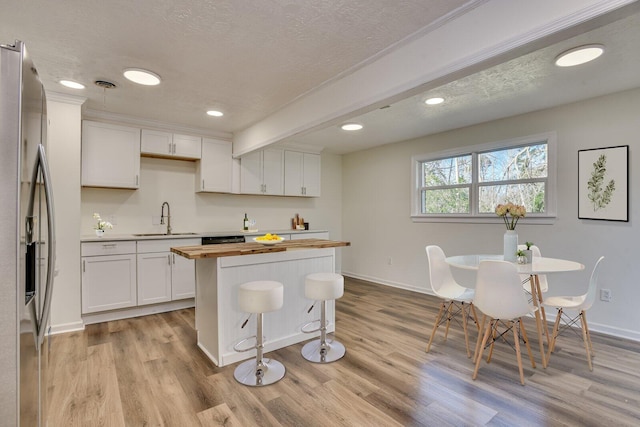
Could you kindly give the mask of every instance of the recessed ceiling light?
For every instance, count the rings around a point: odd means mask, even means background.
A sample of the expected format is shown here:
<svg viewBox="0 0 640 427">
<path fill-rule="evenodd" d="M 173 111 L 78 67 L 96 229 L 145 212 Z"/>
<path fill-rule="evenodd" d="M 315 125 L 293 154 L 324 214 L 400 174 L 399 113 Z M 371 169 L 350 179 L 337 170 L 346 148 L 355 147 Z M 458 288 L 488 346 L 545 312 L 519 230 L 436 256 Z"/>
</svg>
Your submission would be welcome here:
<svg viewBox="0 0 640 427">
<path fill-rule="evenodd" d="M 60 80 L 59 83 L 64 86 L 69 88 L 76 89 L 83 89 L 86 87 L 82 84 L 74 81 L 68 80 Z"/>
<path fill-rule="evenodd" d="M 444 102 L 444 99 L 440 97 L 433 97 L 435 98 L 430 98 L 425 101 L 425 104 L 430 105 L 436 105 Z"/>
<path fill-rule="evenodd" d="M 206 112 L 208 115 L 216 117 L 220 117 L 224 115 L 221 111 L 214 110 L 210 110 Z"/>
<path fill-rule="evenodd" d="M 573 48 L 562 53 L 555 59 L 555 65 L 562 67 L 569 67 L 583 64 L 591 61 L 601 56 L 604 51 L 604 45 L 592 44 Z"/>
<path fill-rule="evenodd" d="M 159 75 L 147 70 L 135 68 L 129 68 L 124 70 L 123 75 L 129 80 L 135 83 L 143 85 L 149 85 L 151 86 L 159 84 L 161 80 Z"/>
<path fill-rule="evenodd" d="M 347 131 L 355 131 L 359 130 L 363 128 L 363 125 L 356 123 L 346 123 L 342 125 L 341 124 L 341 129 Z"/>
</svg>

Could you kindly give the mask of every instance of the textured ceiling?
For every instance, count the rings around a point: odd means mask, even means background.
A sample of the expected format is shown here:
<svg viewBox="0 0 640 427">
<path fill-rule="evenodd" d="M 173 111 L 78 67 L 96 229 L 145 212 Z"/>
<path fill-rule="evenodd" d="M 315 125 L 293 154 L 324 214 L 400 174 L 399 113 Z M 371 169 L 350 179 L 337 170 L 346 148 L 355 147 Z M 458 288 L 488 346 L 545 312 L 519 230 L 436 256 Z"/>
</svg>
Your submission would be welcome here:
<svg viewBox="0 0 640 427">
<path fill-rule="evenodd" d="M 0 19 L 0 42 L 10 44 L 16 39 L 26 42 L 47 90 L 89 97 L 84 108 L 228 133 L 242 130 L 316 87 L 346 72 L 405 39 L 469 1 L 465 0 L 226 0 L 206 1 L 178 0 L 77 0 L 64 2 L 45 0 L 3 1 Z M 159 74 L 164 81 L 159 87 L 141 87 L 127 81 L 121 74 L 126 67 L 147 68 Z M 62 78 L 75 80 L 88 86 L 81 92 L 66 89 L 56 82 Z M 118 88 L 107 91 L 92 84 L 97 78 L 114 82 Z M 205 111 L 212 108 L 222 110 L 226 115 L 218 120 L 206 116 Z"/>
<path fill-rule="evenodd" d="M 486 2 L 486 0 L 173 0 L 67 0 L 63 2 L 47 0 L 0 1 L 0 43 L 12 43 L 14 39 L 25 40 L 47 90 L 87 97 L 84 112 L 125 116 L 207 131 L 211 135 L 228 137 L 265 118 L 304 95 L 364 65 L 454 16 Z M 392 104 L 390 108 L 374 110 L 353 119 L 366 125 L 363 131 L 349 135 L 334 125 L 305 134 L 299 134 L 284 142 L 321 147 L 336 153 L 346 153 L 623 90 L 640 86 L 640 18 L 636 14 L 497 66 Z M 591 64 L 570 70 L 553 67 L 552 60 L 559 52 L 576 45 L 595 42 L 606 44 L 606 55 Z M 121 74 L 126 67 L 150 68 L 161 76 L 164 82 L 158 87 L 144 87 L 128 82 Z M 56 82 L 65 77 L 88 85 L 80 92 L 64 88 Z M 445 96 L 447 102 L 427 109 L 422 102 L 430 95 Z M 119 87 L 107 91 L 92 84 L 97 79 L 112 81 Z M 221 109 L 226 115 L 220 119 L 206 116 L 206 109 Z"/>
<path fill-rule="evenodd" d="M 516 115 L 630 89 L 640 87 L 640 14 L 636 13 L 625 18 L 566 40 L 393 104 L 387 108 L 374 110 L 350 120 L 364 124 L 364 130 L 350 133 L 342 131 L 336 124 L 305 135 L 295 137 L 285 142 L 319 146 L 337 153 L 346 153 L 419 137 L 497 119 Z M 567 68 L 556 67 L 553 63 L 557 55 L 571 48 L 592 43 L 599 43 L 605 45 L 605 53 L 597 60 L 579 67 Z M 434 106 L 426 106 L 423 101 L 434 96 L 444 97 L 447 102 Z"/>
</svg>

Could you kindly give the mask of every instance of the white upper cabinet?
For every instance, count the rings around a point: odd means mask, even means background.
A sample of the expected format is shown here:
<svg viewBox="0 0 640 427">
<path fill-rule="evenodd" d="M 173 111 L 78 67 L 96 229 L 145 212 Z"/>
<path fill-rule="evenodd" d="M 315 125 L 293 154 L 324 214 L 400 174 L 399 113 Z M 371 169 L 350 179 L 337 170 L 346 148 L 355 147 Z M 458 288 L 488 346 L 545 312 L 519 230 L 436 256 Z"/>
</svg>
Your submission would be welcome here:
<svg viewBox="0 0 640 427">
<path fill-rule="evenodd" d="M 284 159 L 284 152 L 280 149 L 267 149 L 247 154 L 241 158 L 241 193 L 249 194 L 280 195 L 284 195 L 284 173 L 283 169 Z"/>
<path fill-rule="evenodd" d="M 186 159 L 201 159 L 201 146 L 202 138 L 194 136 L 177 134 L 162 131 L 142 129 L 141 142 L 140 141 L 141 154 L 154 157 Z"/>
<path fill-rule="evenodd" d="M 290 196 L 320 197 L 320 179 L 321 175 L 320 164 L 320 155 L 313 153 L 306 153 L 288 150 L 284 152 L 284 194 Z"/>
<path fill-rule="evenodd" d="M 82 185 L 93 187 L 124 188 L 135 189 L 139 188 L 140 160 L 140 129 L 84 120 L 82 126 Z"/>
<path fill-rule="evenodd" d="M 197 165 L 196 174 L 196 192 L 214 192 L 231 193 L 233 189 L 232 185 L 233 181 L 232 176 L 233 170 L 232 143 L 227 141 L 203 138 L 202 143 L 202 156 Z"/>
</svg>

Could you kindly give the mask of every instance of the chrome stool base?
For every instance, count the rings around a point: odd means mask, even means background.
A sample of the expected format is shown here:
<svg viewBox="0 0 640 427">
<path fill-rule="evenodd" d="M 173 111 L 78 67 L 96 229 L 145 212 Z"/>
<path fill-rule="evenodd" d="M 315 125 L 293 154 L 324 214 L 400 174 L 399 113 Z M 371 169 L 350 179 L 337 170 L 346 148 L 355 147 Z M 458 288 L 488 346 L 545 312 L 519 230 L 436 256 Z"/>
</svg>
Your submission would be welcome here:
<svg viewBox="0 0 640 427">
<path fill-rule="evenodd" d="M 325 342 L 324 349 L 320 338 L 304 345 L 301 351 L 302 356 L 308 361 L 316 363 L 328 363 L 333 362 L 345 356 L 346 350 L 343 344 L 337 341 Z"/>
<path fill-rule="evenodd" d="M 240 383 L 249 386 L 259 387 L 269 385 L 279 381 L 284 377 L 286 371 L 284 365 L 280 362 L 269 359 L 262 359 L 262 363 L 258 363 L 256 358 L 241 363 L 234 371 L 234 378 Z"/>
</svg>

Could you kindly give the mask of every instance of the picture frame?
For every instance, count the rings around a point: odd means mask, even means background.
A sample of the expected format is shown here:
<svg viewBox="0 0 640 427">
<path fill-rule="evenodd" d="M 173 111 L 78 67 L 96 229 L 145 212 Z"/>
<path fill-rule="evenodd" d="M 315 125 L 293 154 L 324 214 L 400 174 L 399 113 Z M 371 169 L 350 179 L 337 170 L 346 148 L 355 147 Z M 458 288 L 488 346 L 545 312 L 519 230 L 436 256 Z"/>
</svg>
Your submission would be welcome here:
<svg viewBox="0 0 640 427">
<path fill-rule="evenodd" d="M 578 219 L 585 219 L 629 222 L 629 176 L 628 172 L 629 158 L 629 144 L 619 146 L 579 150 L 578 155 Z"/>
</svg>

